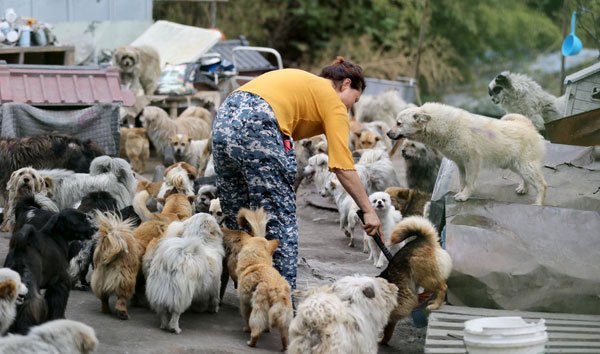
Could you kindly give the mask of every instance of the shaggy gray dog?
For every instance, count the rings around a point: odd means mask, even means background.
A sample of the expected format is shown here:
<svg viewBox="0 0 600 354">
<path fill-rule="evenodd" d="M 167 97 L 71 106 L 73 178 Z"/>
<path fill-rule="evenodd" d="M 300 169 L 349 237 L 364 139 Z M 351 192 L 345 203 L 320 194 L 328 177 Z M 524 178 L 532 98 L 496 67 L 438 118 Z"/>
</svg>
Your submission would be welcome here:
<svg viewBox="0 0 600 354">
<path fill-rule="evenodd" d="M 488 92 L 493 103 L 499 105 L 508 113 L 517 113 L 523 115 L 532 121 L 537 130 L 541 132 L 545 130 L 545 123 L 561 118 L 563 114 L 565 103 L 565 95 L 558 98 L 546 92 L 532 79 L 526 75 L 505 71 L 493 78 L 488 87 Z"/>
</svg>

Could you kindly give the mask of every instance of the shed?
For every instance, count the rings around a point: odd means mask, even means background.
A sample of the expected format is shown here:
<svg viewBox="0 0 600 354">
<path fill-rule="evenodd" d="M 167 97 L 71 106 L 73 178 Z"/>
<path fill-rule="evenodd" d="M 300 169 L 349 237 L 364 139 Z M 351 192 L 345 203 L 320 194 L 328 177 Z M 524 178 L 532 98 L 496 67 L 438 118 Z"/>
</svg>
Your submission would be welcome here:
<svg viewBox="0 0 600 354">
<path fill-rule="evenodd" d="M 562 112 L 562 116 L 565 117 L 589 111 L 600 108 L 600 62 L 599 62 L 570 75 L 565 78 L 566 92 L 567 101 L 564 112 Z"/>
</svg>

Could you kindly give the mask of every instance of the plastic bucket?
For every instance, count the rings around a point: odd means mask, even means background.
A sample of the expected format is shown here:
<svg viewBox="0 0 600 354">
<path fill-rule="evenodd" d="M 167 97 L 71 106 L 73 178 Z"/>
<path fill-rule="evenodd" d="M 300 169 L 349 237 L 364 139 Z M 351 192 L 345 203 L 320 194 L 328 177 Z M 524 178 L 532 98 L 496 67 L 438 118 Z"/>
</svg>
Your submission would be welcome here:
<svg viewBox="0 0 600 354">
<path fill-rule="evenodd" d="M 571 28 L 571 34 L 568 35 L 563 42 L 561 49 L 563 56 L 568 56 L 577 55 L 581 51 L 582 47 L 582 43 L 580 39 L 575 35 L 575 30 L 576 12 L 574 11 L 572 15 Z"/>
<path fill-rule="evenodd" d="M 471 320 L 465 322 L 465 331 L 464 340 L 467 351 L 470 354 L 541 354 L 545 352 L 545 346 L 548 340 L 544 319 L 540 319 L 539 322 L 534 323 L 526 322 L 520 317 L 486 317 L 477 319 Z"/>
</svg>

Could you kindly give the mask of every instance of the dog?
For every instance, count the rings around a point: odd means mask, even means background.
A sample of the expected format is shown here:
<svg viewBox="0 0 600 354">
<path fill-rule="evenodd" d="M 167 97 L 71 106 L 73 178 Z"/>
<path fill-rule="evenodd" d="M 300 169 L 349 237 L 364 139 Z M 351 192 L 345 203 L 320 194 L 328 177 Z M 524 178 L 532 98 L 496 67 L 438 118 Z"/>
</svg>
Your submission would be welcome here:
<svg viewBox="0 0 600 354">
<path fill-rule="evenodd" d="M 160 155 L 163 155 L 165 148 L 169 146 L 169 137 L 179 134 L 185 134 L 190 138 L 196 140 L 209 138 L 211 130 L 212 117 L 209 111 L 200 107 L 196 107 L 203 109 L 204 114 L 200 116 L 192 115 L 181 116 L 176 119 L 171 119 L 166 111 L 158 107 L 150 106 L 146 106 L 142 113 L 141 119 L 143 127 L 147 130 L 148 137 Z"/>
<path fill-rule="evenodd" d="M 137 193 L 133 202 L 133 207 L 136 213 L 140 217 L 142 221 L 157 220 L 167 222 L 178 221 L 182 221 L 188 218 L 194 214 L 192 207 L 195 197 L 196 196 L 187 196 L 182 193 L 169 193 L 166 199 L 162 198 L 156 198 L 157 202 L 165 205 L 160 214 L 154 214 L 150 212 L 146 205 L 147 202 L 150 196 L 147 191 L 144 190 Z"/>
<path fill-rule="evenodd" d="M 354 241 L 357 233 L 363 234 L 362 228 L 360 225 L 357 213 L 359 209 L 357 205 L 349 194 L 345 190 L 342 186 L 337 177 L 333 177 L 320 192 L 320 195 L 325 198 L 329 196 L 333 196 L 339 215 L 339 223 L 340 227 L 346 236 L 350 238 L 349 247 L 354 247 Z"/>
<path fill-rule="evenodd" d="M 446 281 L 450 275 L 452 268 L 452 260 L 449 254 L 441 248 L 437 231 L 431 222 L 426 217 L 412 216 L 404 219 L 394 228 L 391 238 L 391 243 L 396 245 L 414 236 L 414 240 L 410 241 L 396 253 L 388 266 L 379 276 L 396 285 L 398 289 L 397 305 L 390 316 L 380 343 L 385 344 L 391 339 L 396 324 L 400 319 L 409 315 L 418 302 L 417 289 L 418 285 L 422 286 L 426 291 L 436 294 L 436 299 L 434 303 L 430 304 L 427 308 L 431 310 L 438 309 L 443 303 L 447 288 Z"/>
<path fill-rule="evenodd" d="M 403 217 L 414 216 L 421 216 L 428 217 L 428 210 L 432 194 L 415 189 L 396 187 L 390 187 L 385 190 L 385 193 L 389 194 L 391 198 L 392 204 L 396 210 L 400 211 Z"/>
<path fill-rule="evenodd" d="M 74 173 L 59 169 L 38 171 L 41 175 L 50 177 L 53 181 L 53 185 L 52 189 L 53 199 L 57 204 L 60 209 L 72 207 L 90 192 L 99 191 L 109 192 L 117 201 L 119 209 L 131 205 L 137 187 L 137 183 L 132 170 L 128 162 L 120 158 L 112 158 L 108 156 L 101 156 L 94 159 L 91 164 L 89 174 L 81 173 Z"/>
<path fill-rule="evenodd" d="M 120 128 L 120 136 L 119 153 L 119 157 L 123 158 L 127 158 L 127 155 L 125 146 L 127 138 L 130 132 L 146 136 L 147 137 L 146 129 L 142 127 L 124 127 L 124 126 Z"/>
<path fill-rule="evenodd" d="M 534 205 L 542 205 L 545 198 L 547 186 L 542 171 L 543 161 L 545 154 L 545 142 L 528 118 L 515 114 L 506 115 L 499 120 L 489 119 L 473 115 L 461 109 L 437 103 L 427 103 L 420 107 L 406 109 L 398 114 L 396 127 L 387 132 L 390 139 L 398 139 L 404 136 L 412 140 L 419 141 L 439 150 L 442 154 L 457 164 L 459 172 L 461 191 L 454 196 L 457 201 L 466 201 L 472 195 L 476 178 L 482 164 L 509 169 L 518 174 L 523 180 L 516 189 L 516 194 L 527 194 L 530 184 L 538 191 Z"/>
<path fill-rule="evenodd" d="M 255 237 L 264 238 L 266 235 L 266 227 L 268 220 L 268 216 L 263 208 L 252 210 L 246 208 L 242 208 L 238 211 L 237 218 L 237 223 L 243 230 L 234 230 L 222 227 L 223 237 L 223 242 L 225 250 L 226 267 L 224 269 L 221 285 L 220 297 L 222 301 L 225 291 L 230 276 L 236 289 L 238 284 L 237 266 L 238 262 L 238 256 L 242 248 L 242 237 Z M 251 233 L 248 233 L 243 229 L 249 229 Z"/>
<path fill-rule="evenodd" d="M 104 149 L 90 140 L 83 141 L 69 135 L 54 133 L 45 133 L 19 139 L 4 137 L 0 138 L 0 203 L 5 206 L 6 200 L 5 188 L 12 172 L 24 167 L 31 167 L 37 169 L 43 169 L 62 168 L 80 173 L 88 173 L 92 159 L 105 154 Z"/>
<path fill-rule="evenodd" d="M 26 335 L 13 335 L 0 338 L 0 353 L 23 354 L 54 354 L 58 353 L 65 354 L 91 354 L 97 349 L 98 341 L 93 328 L 80 322 L 63 319 L 51 321 L 35 327 Z"/>
<path fill-rule="evenodd" d="M 406 164 L 406 177 L 409 189 L 417 189 L 428 193 L 432 193 L 435 186 L 437 177 L 443 156 L 436 150 L 424 144 L 414 141 L 405 138 L 401 146 L 401 152 Z"/>
<path fill-rule="evenodd" d="M 27 287 L 22 283 L 20 274 L 9 268 L 0 268 L 0 336 L 4 335 L 6 331 L 15 319 L 17 312 L 17 306 L 22 304 L 28 291 Z"/>
<path fill-rule="evenodd" d="M 540 132 L 545 132 L 545 123 L 561 118 L 563 114 L 566 103 L 566 96 L 562 96 L 558 98 L 548 93 L 541 88 L 539 84 L 526 75 L 505 71 L 496 76 L 488 85 L 488 93 L 493 103 L 499 105 L 508 113 L 515 113 L 523 115 L 531 121 L 536 129 Z"/>
<path fill-rule="evenodd" d="M 196 196 L 193 207 L 196 213 L 210 213 L 211 201 L 218 198 L 218 191 L 216 185 L 212 184 L 205 184 L 207 185 L 202 185 L 197 189 Z"/>
<path fill-rule="evenodd" d="M 385 145 L 382 137 L 377 134 L 367 130 L 361 130 L 363 131 L 355 132 L 354 134 L 356 138 L 355 143 L 354 149 L 371 149 L 376 147 L 385 149 Z"/>
<path fill-rule="evenodd" d="M 64 317 L 71 284 L 68 268 L 67 254 L 68 250 L 68 242 L 75 240 L 83 240 L 88 239 L 94 234 L 95 230 L 89 223 L 84 213 L 69 208 L 50 215 L 37 215 L 32 218 L 17 232 L 12 235 L 9 245 L 9 250 L 4 263 L 4 267 L 11 268 L 20 274 L 25 284 L 29 290 L 23 304 L 19 307 L 16 319 L 8 331 L 12 333 L 26 333 L 29 327 L 51 320 Z M 27 216 L 22 214 L 19 204 L 16 211 L 17 220 Z M 41 289 L 46 289 L 42 298 Z"/>
<path fill-rule="evenodd" d="M 290 345 L 288 353 L 295 354 L 315 353 L 350 354 L 377 353 L 377 336 L 380 329 L 387 323 L 391 312 L 397 305 L 398 288 L 383 279 L 364 276 L 347 276 L 338 280 L 332 285 L 307 291 L 308 296 L 298 305 L 296 317 L 292 321 L 290 327 Z"/>
<path fill-rule="evenodd" d="M 169 137 L 170 145 L 173 149 L 175 158 L 178 163 L 182 161 L 186 162 L 196 169 L 199 177 L 203 177 L 207 165 L 212 155 L 212 144 L 210 139 L 193 140 L 184 134 L 179 134 Z"/>
<path fill-rule="evenodd" d="M 398 222 L 402 221 L 402 214 L 392 206 L 390 194 L 383 192 L 376 192 L 369 195 L 369 200 L 371 204 L 382 224 L 383 233 L 383 237 L 386 244 L 389 244 L 392 231 Z M 382 268 L 386 260 L 384 254 L 377 245 L 373 237 L 366 237 L 369 250 L 369 256 L 368 260 L 373 260 L 374 264 L 377 268 Z M 399 247 L 390 246 L 390 252 L 393 254 Z"/>
<path fill-rule="evenodd" d="M 163 239 L 155 251 L 150 264 L 146 281 L 146 295 L 150 305 L 158 314 L 161 319 L 161 324 L 160 328 L 177 334 L 181 332 L 179 325 L 179 316 L 195 302 L 197 310 L 217 313 L 219 309 L 219 293 L 224 252 L 223 243 L 223 235 L 215 219 L 210 215 L 202 213 L 197 214 L 183 222 L 184 231 L 181 237 L 174 237 Z"/>
<path fill-rule="evenodd" d="M 221 208 L 220 202 L 218 198 L 217 198 L 210 200 L 209 214 L 213 216 L 217 221 L 218 225 L 222 225 L 224 219 L 224 215 Z"/>
<path fill-rule="evenodd" d="M 362 123 L 368 122 L 381 121 L 385 122 L 389 126 L 393 126 L 397 114 L 404 109 L 415 106 L 413 104 L 405 102 L 397 90 L 389 90 L 378 95 L 362 95 L 360 99 L 355 106 L 355 116 L 358 121 Z"/>
<path fill-rule="evenodd" d="M 146 133 L 144 128 L 132 128 L 135 129 L 144 130 L 141 132 L 131 131 L 126 133 L 125 148 L 126 155 L 130 161 L 132 165 L 134 171 L 141 174 L 145 171 L 146 164 L 150 156 L 149 143 Z"/>
<path fill-rule="evenodd" d="M 33 195 L 37 194 L 46 195 L 48 194 L 48 188 L 52 183 L 51 179 L 44 179 L 38 172 L 38 171 L 30 167 L 24 167 L 13 172 L 7 184 L 6 189 L 8 192 L 8 209 L 5 214 L 4 221 L 2 227 L 2 232 L 12 232 L 15 225 L 15 217 L 14 210 L 17 199 L 26 195 Z"/>
<path fill-rule="evenodd" d="M 134 295 L 137 275 L 140 269 L 143 251 L 133 233 L 133 223 L 129 220 L 123 220 L 115 214 L 97 212 L 97 220 L 99 229 L 96 235 L 97 246 L 93 254 L 93 261 L 94 269 L 91 279 L 91 288 L 95 295 L 101 300 L 102 312 L 110 314 L 109 298 L 112 293 L 116 293 L 117 299 L 115 310 L 117 317 L 122 320 L 128 320 L 127 301 Z"/>
<path fill-rule="evenodd" d="M 161 75 L 160 57 L 158 52 L 153 48 L 149 46 L 120 46 L 115 52 L 113 56 L 113 62 L 119 69 L 119 73 L 121 84 L 131 91 L 137 96 L 149 95 L 153 95 L 157 87 L 157 82 Z"/>
<path fill-rule="evenodd" d="M 289 327 L 293 314 L 290 285 L 272 265 L 272 256 L 279 244 L 279 240 L 272 240 L 268 241 L 262 237 L 254 237 L 248 234 L 241 234 L 241 241 L 242 246 L 238 256 L 236 272 L 238 279 L 238 293 L 240 300 L 240 311 L 245 324 L 244 331 L 252 333 L 250 339 L 247 343 L 249 347 L 255 347 L 261 333 L 266 330 L 275 328 L 279 329 L 283 352 L 287 349 Z"/>
<path fill-rule="evenodd" d="M 316 136 L 309 138 L 304 139 L 294 144 L 294 149 L 296 154 L 297 166 L 297 171 L 295 180 L 294 185 L 294 190 L 296 193 L 300 185 L 306 176 L 303 172 L 304 169 L 308 163 L 308 159 L 312 156 L 316 154 L 319 148 L 322 148 L 324 144 L 326 151 L 320 153 L 327 153 L 326 142 L 325 135 L 321 134 Z"/>
</svg>

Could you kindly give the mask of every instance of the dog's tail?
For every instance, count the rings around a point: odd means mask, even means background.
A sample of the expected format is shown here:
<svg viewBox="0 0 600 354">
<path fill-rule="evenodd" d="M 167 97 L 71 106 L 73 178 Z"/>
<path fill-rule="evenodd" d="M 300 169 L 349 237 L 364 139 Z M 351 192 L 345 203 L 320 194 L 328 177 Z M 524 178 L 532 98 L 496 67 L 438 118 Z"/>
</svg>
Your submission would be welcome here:
<svg viewBox="0 0 600 354">
<path fill-rule="evenodd" d="M 146 190 L 142 190 L 136 194 L 133 200 L 132 205 L 135 212 L 143 222 L 155 219 L 153 214 L 149 210 L 146 205 L 146 203 L 150 197 L 148 192 Z"/>
<path fill-rule="evenodd" d="M 97 212 L 96 217 L 98 224 L 99 230 L 97 234 L 97 243 L 96 252 L 102 252 L 102 263 L 105 265 L 110 263 L 120 254 L 129 252 L 128 244 L 124 237 L 129 234 L 132 237 L 132 232 L 134 227 L 133 223 L 130 219 L 122 220 L 121 217 L 109 212 L 105 213 Z"/>
<path fill-rule="evenodd" d="M 245 228 L 250 227 L 251 231 L 250 234 L 255 237 L 266 237 L 266 228 L 269 217 L 263 207 L 255 210 L 251 210 L 246 208 L 241 208 L 238 213 L 237 220 L 240 227 Z"/>
<path fill-rule="evenodd" d="M 396 226 L 392 232 L 390 241 L 393 246 L 412 236 L 424 238 L 429 242 L 434 243 L 438 241 L 439 237 L 434 225 L 426 218 L 419 216 L 412 216 L 404 219 L 399 223 Z"/>
</svg>

